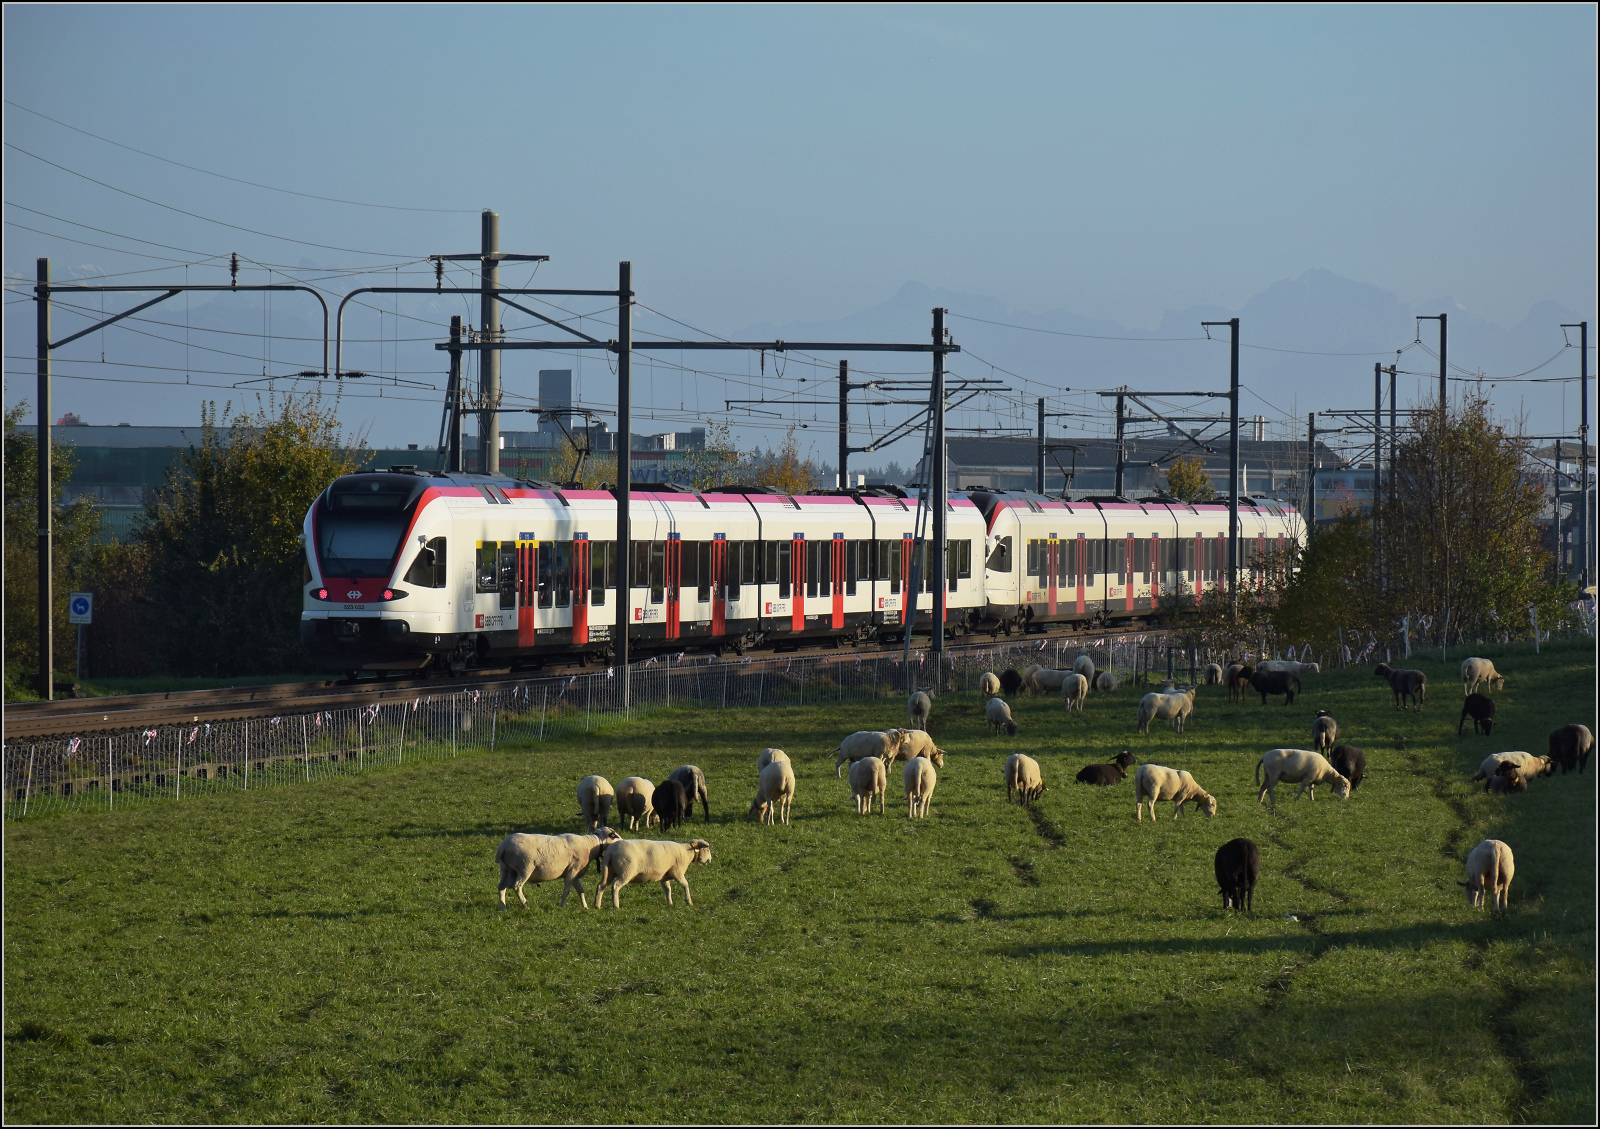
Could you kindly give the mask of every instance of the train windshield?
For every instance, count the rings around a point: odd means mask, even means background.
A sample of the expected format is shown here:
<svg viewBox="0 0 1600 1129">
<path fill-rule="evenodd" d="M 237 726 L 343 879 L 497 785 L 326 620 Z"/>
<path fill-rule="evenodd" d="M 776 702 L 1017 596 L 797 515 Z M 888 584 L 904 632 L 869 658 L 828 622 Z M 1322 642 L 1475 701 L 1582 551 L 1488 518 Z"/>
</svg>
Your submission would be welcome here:
<svg viewBox="0 0 1600 1129">
<path fill-rule="evenodd" d="M 328 515 L 321 520 L 318 527 L 319 557 L 326 576 L 352 579 L 366 577 L 389 575 L 406 527 L 405 518 L 351 517 Z"/>
</svg>

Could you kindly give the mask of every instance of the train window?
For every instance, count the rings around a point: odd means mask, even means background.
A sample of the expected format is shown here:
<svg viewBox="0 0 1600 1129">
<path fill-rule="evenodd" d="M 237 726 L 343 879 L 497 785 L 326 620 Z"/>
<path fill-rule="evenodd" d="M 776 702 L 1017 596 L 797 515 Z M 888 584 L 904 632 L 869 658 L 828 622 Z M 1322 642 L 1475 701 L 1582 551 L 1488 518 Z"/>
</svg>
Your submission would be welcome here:
<svg viewBox="0 0 1600 1129">
<path fill-rule="evenodd" d="M 1012 572 L 1012 537 L 1008 535 L 997 539 L 985 565 L 988 570 L 1005 573 Z"/>
<path fill-rule="evenodd" d="M 1071 540 L 1058 540 L 1055 549 L 1056 554 L 1055 567 L 1056 587 L 1064 587 L 1068 585 L 1071 574 L 1070 561 L 1076 550 Z"/>
<path fill-rule="evenodd" d="M 696 575 L 694 585 L 697 589 L 697 599 L 701 602 L 707 602 L 711 600 L 713 541 L 694 542 L 694 551 Z M 685 586 L 691 586 L 686 582 Z"/>
<path fill-rule="evenodd" d="M 1135 564 L 1135 572 L 1142 574 L 1143 582 L 1149 584 L 1151 567 L 1151 541 L 1147 538 L 1138 538 L 1135 542 L 1136 559 Z"/>
<path fill-rule="evenodd" d="M 590 604 L 594 606 L 605 606 L 607 589 L 615 583 L 615 544 L 611 542 L 590 542 Z"/>
<path fill-rule="evenodd" d="M 517 605 L 517 541 L 505 541 L 500 543 L 498 558 L 498 578 L 499 604 L 502 609 L 514 609 Z"/>
<path fill-rule="evenodd" d="M 879 543 L 880 553 L 881 578 L 888 580 L 890 586 L 889 590 L 893 595 L 901 592 L 903 540 L 887 540 Z"/>
<path fill-rule="evenodd" d="M 679 541 L 678 583 L 680 587 L 693 587 L 698 589 L 701 583 L 700 560 L 697 547 L 707 543 Z M 709 582 L 709 570 L 705 575 L 706 581 Z"/>
<path fill-rule="evenodd" d="M 650 541 L 635 541 L 631 543 L 630 558 L 630 577 L 629 584 L 631 588 L 643 588 L 649 586 L 649 571 Z"/>
<path fill-rule="evenodd" d="M 806 593 L 809 598 L 818 596 L 819 572 L 819 559 L 822 542 L 810 541 L 805 544 L 805 559 Z"/>
<path fill-rule="evenodd" d="M 1086 585 L 1092 585 L 1096 582 L 1096 578 L 1105 570 L 1106 550 L 1106 542 L 1100 539 L 1096 539 L 1088 542 L 1087 562 L 1085 580 Z"/>
<path fill-rule="evenodd" d="M 846 596 L 856 596 L 858 580 L 862 578 L 862 551 L 865 543 L 855 540 L 851 540 L 846 543 L 845 560 L 845 572 L 843 581 Z"/>
<path fill-rule="evenodd" d="M 572 594 L 572 541 L 562 541 L 553 543 L 555 607 L 564 608 L 570 606 Z"/>
<path fill-rule="evenodd" d="M 551 608 L 553 604 L 553 575 L 554 565 L 553 542 L 546 542 L 534 549 L 537 593 L 536 600 L 539 608 Z"/>
<path fill-rule="evenodd" d="M 757 584 L 757 553 L 760 543 L 756 541 L 738 542 L 741 549 L 741 558 L 738 576 L 739 583 L 752 584 Z"/>
<path fill-rule="evenodd" d="M 661 541 L 650 541 L 647 550 L 649 599 L 651 603 L 660 604 L 664 601 L 665 588 L 666 543 Z"/>
<path fill-rule="evenodd" d="M 496 561 L 498 546 L 496 542 L 480 542 L 477 548 L 476 591 L 480 593 L 491 593 L 496 591 Z"/>
<path fill-rule="evenodd" d="M 446 538 L 440 537 L 427 541 L 421 548 L 403 578 L 406 583 L 429 588 L 445 588 L 447 583 L 446 558 Z"/>
<path fill-rule="evenodd" d="M 774 554 L 772 558 L 774 565 L 773 569 L 779 586 L 779 599 L 788 599 L 791 594 L 791 564 L 793 541 L 773 542 Z"/>
<path fill-rule="evenodd" d="M 1039 575 L 1039 540 L 1029 538 L 1026 549 L 1025 574 L 1031 577 Z"/>
<path fill-rule="evenodd" d="M 761 548 L 758 562 L 759 568 L 758 582 L 764 584 L 773 584 L 777 583 L 778 568 L 779 544 L 775 541 L 759 542 Z"/>
</svg>

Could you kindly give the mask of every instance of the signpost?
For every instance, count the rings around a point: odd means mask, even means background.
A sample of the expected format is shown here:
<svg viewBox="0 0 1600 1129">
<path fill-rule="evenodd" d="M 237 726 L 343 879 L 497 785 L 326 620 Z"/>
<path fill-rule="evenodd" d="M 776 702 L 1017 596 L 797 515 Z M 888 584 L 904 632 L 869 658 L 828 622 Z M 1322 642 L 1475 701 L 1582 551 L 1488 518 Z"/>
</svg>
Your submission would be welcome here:
<svg viewBox="0 0 1600 1129">
<path fill-rule="evenodd" d="M 83 628 L 93 623 L 93 592 L 80 592 L 69 593 L 69 623 L 77 625 L 77 655 L 76 674 L 77 680 L 81 682 L 83 675 Z"/>
</svg>

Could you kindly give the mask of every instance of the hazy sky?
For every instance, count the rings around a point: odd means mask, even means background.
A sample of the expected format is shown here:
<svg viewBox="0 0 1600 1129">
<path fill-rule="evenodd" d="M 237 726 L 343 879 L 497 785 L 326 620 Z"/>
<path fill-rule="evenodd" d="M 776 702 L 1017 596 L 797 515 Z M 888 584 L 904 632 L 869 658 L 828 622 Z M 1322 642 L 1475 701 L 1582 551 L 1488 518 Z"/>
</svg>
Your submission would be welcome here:
<svg viewBox="0 0 1600 1129">
<path fill-rule="evenodd" d="M 6 99 L 135 148 L 244 180 L 366 203 L 463 210 L 452 214 L 359 207 L 270 192 L 182 169 L 85 137 L 7 105 L 7 143 L 152 201 L 313 247 L 231 229 L 132 198 L 5 149 L 6 276 L 31 278 L 35 255 L 112 274 L 167 265 L 123 250 L 187 261 L 229 252 L 287 267 L 380 266 L 477 248 L 479 208 L 500 210 L 504 249 L 550 253 L 542 285 L 614 286 L 617 260 L 632 259 L 642 301 L 711 331 L 843 316 L 885 300 L 907 281 L 1152 328 L 1165 310 L 1203 304 L 1235 308 L 1274 282 L 1319 267 L 1390 290 L 1409 303 L 1448 294 L 1479 317 L 1510 326 L 1542 299 L 1590 312 L 1596 290 L 1596 16 L 1594 7 L 582 7 L 107 7 L 10 5 L 4 10 Z M 31 326 L 7 311 L 7 357 L 31 355 Z M 194 397 L 149 389 L 150 403 L 190 421 Z M 6 403 L 32 394 L 28 382 L 8 374 Z M 374 436 L 392 426 L 375 408 Z"/>
</svg>

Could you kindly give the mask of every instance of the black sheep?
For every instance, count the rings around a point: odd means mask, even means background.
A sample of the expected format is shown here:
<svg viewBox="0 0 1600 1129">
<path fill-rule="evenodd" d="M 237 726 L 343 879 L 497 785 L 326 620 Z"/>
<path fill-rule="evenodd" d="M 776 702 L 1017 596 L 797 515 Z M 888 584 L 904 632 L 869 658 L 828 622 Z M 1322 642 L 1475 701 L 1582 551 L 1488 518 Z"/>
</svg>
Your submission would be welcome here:
<svg viewBox="0 0 1600 1129">
<path fill-rule="evenodd" d="M 1329 759 L 1334 769 L 1349 781 L 1351 792 L 1355 791 L 1364 776 L 1365 766 L 1364 750 L 1347 744 L 1340 744 L 1333 749 Z"/>
<path fill-rule="evenodd" d="M 1075 778 L 1078 782 L 1096 785 L 1103 788 L 1119 783 L 1125 776 L 1124 768 L 1116 764 L 1091 764 L 1082 769 Z"/>
<path fill-rule="evenodd" d="M 1401 708 L 1402 699 L 1408 697 L 1419 713 L 1426 696 L 1426 676 L 1423 671 L 1411 669 L 1392 669 L 1385 663 L 1379 663 L 1374 670 L 1374 676 L 1383 678 L 1389 683 L 1397 709 Z"/>
<path fill-rule="evenodd" d="M 1475 733 L 1490 734 L 1496 713 L 1496 706 L 1493 700 L 1486 695 L 1479 693 L 1472 693 L 1465 698 L 1458 724 L 1458 735 L 1460 737 L 1465 720 L 1469 717 L 1473 720 Z"/>
<path fill-rule="evenodd" d="M 692 812 L 692 806 L 687 792 L 680 780 L 669 778 L 656 787 L 653 800 L 655 810 L 660 820 L 661 830 L 667 831 L 677 824 L 685 821 Z"/>
<path fill-rule="evenodd" d="M 1015 696 L 1017 692 L 1021 690 L 1023 683 L 1021 674 L 1014 668 L 1009 668 L 1000 675 L 1001 688 L 1008 697 Z"/>
<path fill-rule="evenodd" d="M 1297 676 L 1291 672 L 1283 671 L 1262 671 L 1258 670 L 1251 673 L 1248 680 L 1250 684 L 1262 697 L 1262 703 L 1266 704 L 1268 696 L 1286 695 L 1285 706 L 1292 705 L 1295 694 L 1300 688 L 1300 682 Z"/>
<path fill-rule="evenodd" d="M 701 769 L 693 765 L 684 765 L 672 771 L 668 778 L 682 785 L 688 800 L 688 812 L 692 814 L 693 805 L 697 800 L 701 804 L 705 821 L 709 822 L 708 794 L 704 775 Z"/>
<path fill-rule="evenodd" d="M 1233 908 L 1236 912 L 1253 911 L 1253 890 L 1260 874 L 1260 853 L 1256 843 L 1246 838 L 1236 838 L 1226 843 L 1217 850 L 1214 861 L 1214 872 L 1223 899 L 1224 909 Z"/>
<path fill-rule="evenodd" d="M 1496 773 L 1485 780 L 1485 792 L 1508 793 L 1526 793 L 1528 789 L 1527 781 L 1520 773 L 1516 765 L 1509 763 L 1502 763 L 1497 769 Z"/>
<path fill-rule="evenodd" d="M 1134 757 L 1128 749 L 1124 749 L 1113 759 L 1112 763 L 1124 769 L 1132 767 L 1136 762 Z"/>
<path fill-rule="evenodd" d="M 1593 736 L 1586 726 L 1579 724 L 1569 724 L 1551 732 L 1549 739 L 1549 755 L 1552 761 L 1561 765 L 1564 774 L 1572 771 L 1575 767 L 1581 775 L 1584 770 L 1594 745 Z"/>
</svg>

